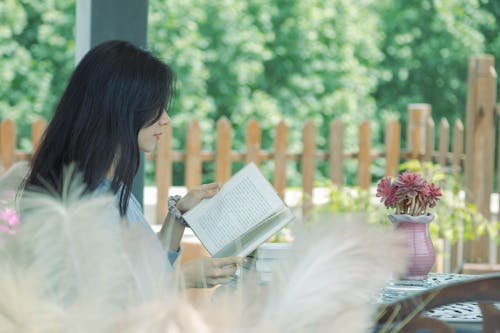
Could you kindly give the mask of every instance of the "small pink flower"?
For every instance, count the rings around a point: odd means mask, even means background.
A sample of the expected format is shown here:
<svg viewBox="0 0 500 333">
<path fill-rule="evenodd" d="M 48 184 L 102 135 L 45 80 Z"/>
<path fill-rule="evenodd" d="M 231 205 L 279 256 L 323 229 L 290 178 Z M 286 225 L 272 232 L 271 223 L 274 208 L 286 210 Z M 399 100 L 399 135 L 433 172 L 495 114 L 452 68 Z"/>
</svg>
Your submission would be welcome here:
<svg viewBox="0 0 500 333">
<path fill-rule="evenodd" d="M 15 234 L 17 231 L 19 224 L 20 226 L 20 221 L 19 216 L 15 210 L 16 209 L 10 208 L 5 208 L 7 209 L 0 210 L 0 222 L 0 232 L 2 232 L 10 234 Z"/>
<path fill-rule="evenodd" d="M 381 202 L 384 202 L 387 198 L 389 195 L 391 191 L 391 181 L 389 177 L 384 177 L 379 183 L 377 187 L 376 197 L 381 197 Z"/>
<path fill-rule="evenodd" d="M 411 198 L 416 197 L 420 193 L 424 191 L 426 182 L 421 176 L 415 173 L 406 172 L 401 175 L 397 177 L 394 183 L 398 188 L 397 196 L 401 197 L 405 196 Z"/>
<path fill-rule="evenodd" d="M 385 201 L 385 204 L 387 208 L 395 208 L 397 203 L 396 196 L 397 191 L 397 187 L 395 186 L 391 186 L 389 193 Z"/>
<path fill-rule="evenodd" d="M 428 192 L 426 198 L 428 205 L 430 208 L 435 207 L 435 206 L 439 200 L 442 194 L 439 188 L 433 184 L 430 184 L 428 187 Z"/>
<path fill-rule="evenodd" d="M 2 219 L 7 222 L 10 227 L 17 227 L 20 223 L 19 217 L 15 209 L 11 208 L 8 208 L 0 212 L 0 219 Z"/>
</svg>

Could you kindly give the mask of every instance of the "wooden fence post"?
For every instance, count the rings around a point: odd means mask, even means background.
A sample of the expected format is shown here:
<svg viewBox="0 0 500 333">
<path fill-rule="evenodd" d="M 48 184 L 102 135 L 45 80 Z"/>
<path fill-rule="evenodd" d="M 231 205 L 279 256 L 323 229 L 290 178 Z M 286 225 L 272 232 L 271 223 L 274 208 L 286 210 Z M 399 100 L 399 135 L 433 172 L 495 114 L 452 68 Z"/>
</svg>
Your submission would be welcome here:
<svg viewBox="0 0 500 333">
<path fill-rule="evenodd" d="M 246 136 L 246 147 L 247 151 L 246 154 L 245 163 L 254 162 L 258 167 L 260 163 L 261 134 L 261 130 L 259 125 L 256 119 L 252 119 L 248 124 L 246 130 L 247 131 Z"/>
<path fill-rule="evenodd" d="M 411 158 L 422 159 L 426 152 L 426 147 L 427 121 L 431 114 L 431 104 L 418 103 L 416 104 L 409 104 L 407 108 L 407 145 Z"/>
<path fill-rule="evenodd" d="M 487 218 L 491 218 L 490 206 L 491 194 L 493 190 L 494 154 L 494 115 L 496 103 L 496 73 L 494 67 L 494 57 L 490 55 L 471 56 L 468 66 L 468 88 L 466 122 L 466 146 L 465 179 L 466 200 L 476 205 L 479 211 Z M 477 262 L 488 262 L 489 239 L 487 235 L 473 241 L 470 252 L 465 259 Z"/>
<path fill-rule="evenodd" d="M 499 143 L 497 147 L 497 176 L 496 174 L 497 180 L 497 192 L 500 193 L 500 129 L 497 134 L 497 142 Z M 497 249 L 497 263 L 499 263 L 500 253 L 500 246 L 498 246 Z M 497 116 L 500 115 L 500 103 L 498 103 L 496 107 Z M 498 212 L 497 215 L 497 220 L 500 219 L 500 212 Z M 497 125 L 500 126 L 500 116 Z M 500 205 L 500 195 L 497 204 Z"/>
<path fill-rule="evenodd" d="M 155 176 L 157 191 L 156 215 L 155 220 L 157 224 L 162 224 L 165 217 L 168 211 L 168 203 L 169 189 L 172 184 L 172 127 L 167 125 L 156 149 L 156 165 Z"/>
<path fill-rule="evenodd" d="M 217 123 L 216 153 L 215 160 L 215 170 L 216 176 L 215 178 L 217 182 L 222 183 L 226 182 L 231 176 L 232 165 L 231 154 L 232 125 L 226 117 L 222 117 Z"/>
<path fill-rule="evenodd" d="M 433 152 L 434 154 L 435 135 L 434 130 L 435 132 L 435 125 L 434 121 L 431 116 L 427 119 L 426 126 L 426 136 L 425 153 L 423 157 L 423 161 L 430 162 L 432 162 Z"/>
<path fill-rule="evenodd" d="M 437 159 L 437 163 L 442 167 L 446 167 L 447 163 L 447 159 L 449 151 L 449 125 L 448 121 L 444 118 L 442 118 L 440 122 L 439 131 L 439 144 L 438 142 L 439 154 Z"/>
<path fill-rule="evenodd" d="M 305 124 L 303 130 L 303 150 L 301 164 L 302 179 L 303 199 L 303 203 L 302 210 L 304 216 L 311 210 L 313 203 L 313 187 L 315 168 L 316 142 L 316 129 L 315 125 L 311 119 L 308 119 Z"/>
<path fill-rule="evenodd" d="M 36 150 L 37 150 L 43 135 L 47 126 L 47 123 L 43 118 L 39 117 L 32 125 L 31 133 L 32 135 L 32 154 L 35 154 Z"/>
<path fill-rule="evenodd" d="M 462 122 L 459 118 L 455 122 L 453 133 L 453 137 L 452 158 L 451 163 L 452 169 L 452 173 L 455 177 L 459 175 L 462 169 L 461 165 L 463 152 L 464 148 L 464 127 Z"/>
<path fill-rule="evenodd" d="M 185 178 L 185 182 L 187 190 L 189 190 L 201 184 L 202 176 L 202 165 L 201 152 L 202 146 L 201 129 L 198 120 L 194 120 L 189 123 L 186 134 L 186 149 Z"/>
<path fill-rule="evenodd" d="M 275 151 L 275 157 L 274 184 L 273 184 L 276 191 L 283 200 L 285 196 L 286 182 L 287 153 L 288 141 L 288 128 L 284 121 L 280 121 L 280 123 L 276 127 L 275 143 L 274 147 Z"/>
<path fill-rule="evenodd" d="M 330 121 L 329 130 L 330 130 L 329 137 L 329 168 L 330 178 L 333 184 L 339 187 L 343 185 L 343 181 L 344 139 L 343 137 L 344 133 L 344 127 L 342 121 L 338 119 Z"/>
<path fill-rule="evenodd" d="M 437 163 L 443 168 L 445 168 L 447 163 L 448 158 L 449 146 L 449 125 L 448 121 L 444 118 L 442 118 L 439 125 L 438 138 L 438 150 Z M 449 271 L 450 267 L 450 258 L 445 258 L 445 253 L 448 255 L 451 249 L 451 245 L 449 241 L 445 238 L 435 239 L 436 249 L 438 249 L 436 259 L 436 264 L 435 268 L 437 272 Z"/>
<path fill-rule="evenodd" d="M 369 189 L 371 182 L 371 152 L 372 134 L 370 124 L 368 120 L 362 122 L 359 128 L 359 154 L 358 159 L 359 163 L 358 168 L 357 181 L 359 186 L 364 189 Z"/>
<path fill-rule="evenodd" d="M 1 145 L 0 150 L 3 166 L 5 170 L 9 169 L 17 160 L 16 153 L 17 129 L 16 124 L 10 119 L 6 119 L 1 122 L 0 128 L 0 134 L 1 136 L 0 141 Z"/>
<path fill-rule="evenodd" d="M 401 126 L 398 120 L 394 120 L 392 121 L 388 121 L 386 125 L 385 141 L 386 151 L 386 176 L 393 178 L 397 176 L 400 157 L 400 144 Z"/>
<path fill-rule="evenodd" d="M 464 129 L 462 121 L 461 122 L 458 118 L 455 122 L 453 133 L 453 138 L 452 157 L 451 162 L 452 174 L 458 183 L 460 174 L 462 169 L 461 165 L 463 152 L 464 148 Z M 460 235 L 457 241 L 453 244 L 449 244 L 449 257 L 450 255 L 449 264 L 449 271 L 456 271 L 458 267 L 462 264 L 463 258 L 463 239 L 461 235 Z"/>
</svg>

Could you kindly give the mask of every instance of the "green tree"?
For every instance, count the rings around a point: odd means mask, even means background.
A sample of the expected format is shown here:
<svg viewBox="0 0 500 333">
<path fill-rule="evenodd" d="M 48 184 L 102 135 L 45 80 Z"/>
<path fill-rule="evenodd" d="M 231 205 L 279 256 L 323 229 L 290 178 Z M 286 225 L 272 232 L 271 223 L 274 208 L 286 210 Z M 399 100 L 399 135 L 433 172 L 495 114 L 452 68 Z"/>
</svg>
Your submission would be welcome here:
<svg viewBox="0 0 500 333">
<path fill-rule="evenodd" d="M 171 113 L 175 125 L 174 142 L 175 148 L 183 148 L 186 124 L 193 119 L 199 119 L 203 131 L 205 148 L 213 150 L 215 137 L 214 124 L 220 117 L 227 116 L 234 126 L 234 149 L 241 150 L 244 145 L 244 130 L 249 120 L 255 117 L 263 127 L 263 149 L 272 149 L 274 126 L 283 118 L 290 128 L 290 151 L 300 152 L 302 147 L 302 129 L 306 118 L 312 118 L 318 129 L 318 149 L 327 149 L 328 123 L 335 118 L 341 119 L 346 126 L 345 137 L 347 150 L 357 150 L 358 124 L 367 119 L 373 123 L 374 138 L 381 138 L 381 125 L 389 117 L 399 117 L 405 123 L 407 103 L 424 102 L 432 104 L 434 118 L 464 119 L 467 61 L 470 55 L 488 52 L 500 58 L 500 38 L 497 33 L 500 16 L 500 5 L 495 0 L 358 0 L 258 0 L 236 1 L 184 0 L 149 0 L 149 44 L 151 49 L 174 68 L 177 74 L 177 94 Z M 18 123 L 22 149 L 30 149 L 30 125 L 38 115 L 50 117 L 74 65 L 75 0 L 3 0 L 0 5 L 0 119 L 10 117 Z M 348 179 L 354 180 L 355 161 L 344 166 Z M 290 166 L 290 179 L 300 180 L 298 167 Z M 321 180 L 328 172 L 320 162 L 316 179 Z M 183 179 L 177 171 L 176 179 Z M 375 165 L 374 170 L 384 171 Z"/>
<path fill-rule="evenodd" d="M 3 0 L 0 4 L 0 20 L 3 24 L 0 28 L 0 95 L 0 120 L 8 117 L 14 120 L 18 125 L 21 149 L 30 149 L 30 126 L 38 116 L 42 116 L 46 119 L 50 118 L 58 98 L 63 90 L 74 63 L 74 46 L 75 2 L 63 0 L 40 1 L 36 0 Z"/>
<path fill-rule="evenodd" d="M 214 122 L 222 116 L 228 117 L 235 126 L 234 147 L 240 150 L 244 143 L 244 129 L 247 122 L 255 116 L 263 128 L 263 148 L 271 148 L 274 127 L 282 118 L 290 126 L 291 150 L 301 150 L 302 127 L 306 118 L 312 118 L 318 127 L 320 148 L 326 148 L 328 125 L 333 118 L 341 118 L 347 126 L 346 134 L 348 147 L 355 148 L 357 137 L 357 126 L 362 119 L 374 119 L 375 102 L 371 95 L 377 84 L 377 65 L 382 57 L 378 44 L 379 20 L 371 8 L 372 0 L 353 2 L 342 0 L 328 2 L 309 0 L 281 1 L 251 0 L 244 2 L 197 0 L 184 0 L 160 1 L 150 1 L 150 44 L 161 57 L 172 64 L 178 75 L 178 96 L 171 114 L 176 123 L 182 125 L 194 117 L 201 121 L 205 142 L 212 147 Z M 179 148 L 185 136 L 180 132 L 176 144 Z"/>
<path fill-rule="evenodd" d="M 500 26 L 499 24 L 500 20 L 500 2 L 493 0 L 482 0 L 480 3 L 480 8 L 485 11 L 491 14 L 483 23 L 481 30 L 483 34 L 485 39 L 486 53 L 491 54 L 495 56 L 496 64 L 496 69 L 500 68 L 499 64 L 500 62 L 500 34 L 498 33 Z M 499 72 L 497 69 L 497 73 Z"/>
<path fill-rule="evenodd" d="M 386 115 L 393 115 L 406 121 L 406 108 L 408 104 L 422 102 L 432 104 L 434 120 L 445 117 L 451 122 L 458 118 L 465 119 L 465 107 L 468 58 L 472 55 L 483 53 L 485 49 L 485 39 L 480 30 L 483 23 L 492 20 L 492 15 L 481 9 L 479 0 L 451 0 L 447 1 L 415 0 L 403 1 L 393 0 L 379 2 L 379 12 L 384 25 L 385 37 L 381 47 L 384 54 L 384 59 L 381 64 L 382 73 L 375 96 L 379 109 Z"/>
</svg>

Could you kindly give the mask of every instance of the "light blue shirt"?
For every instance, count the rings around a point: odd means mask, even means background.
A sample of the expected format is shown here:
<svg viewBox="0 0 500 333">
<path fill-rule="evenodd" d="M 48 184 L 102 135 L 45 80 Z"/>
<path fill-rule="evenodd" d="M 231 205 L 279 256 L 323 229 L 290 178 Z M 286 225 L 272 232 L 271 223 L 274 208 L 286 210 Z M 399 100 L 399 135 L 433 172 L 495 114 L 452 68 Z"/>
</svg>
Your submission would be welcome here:
<svg viewBox="0 0 500 333">
<path fill-rule="evenodd" d="M 165 252 L 162 244 L 156 235 L 149 223 L 146 219 L 144 215 L 141 207 L 139 203 L 131 192 L 126 213 L 126 219 L 129 225 L 139 225 L 145 229 L 149 233 L 155 235 L 154 239 L 156 239 L 158 246 Z M 94 191 L 96 193 L 101 193 L 106 191 L 110 191 L 111 181 L 108 179 L 104 179 L 96 188 Z M 172 251 L 170 250 L 166 251 L 167 257 L 171 265 L 173 265 L 177 259 L 180 253 L 180 247 L 178 251 Z M 121 190 L 118 190 L 115 196 L 116 208 L 119 214 L 119 201 Z"/>
</svg>

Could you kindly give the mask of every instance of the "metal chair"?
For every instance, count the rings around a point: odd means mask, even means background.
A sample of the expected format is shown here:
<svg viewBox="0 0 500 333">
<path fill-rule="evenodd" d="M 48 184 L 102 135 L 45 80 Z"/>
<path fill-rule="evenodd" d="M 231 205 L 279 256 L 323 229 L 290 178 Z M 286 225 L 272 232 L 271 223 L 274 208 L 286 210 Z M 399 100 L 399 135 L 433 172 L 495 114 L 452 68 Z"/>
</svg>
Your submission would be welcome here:
<svg viewBox="0 0 500 333">
<path fill-rule="evenodd" d="M 413 333 L 424 329 L 436 333 L 473 332 L 493 333 L 500 332 L 500 310 L 495 306 L 495 302 L 500 302 L 500 273 L 480 275 L 476 278 L 451 283 L 436 287 L 413 295 L 388 304 L 380 305 L 377 331 L 381 332 L 382 327 L 391 327 L 392 331 Z M 445 306 L 465 302 L 477 302 L 483 319 L 474 325 L 461 326 L 435 317 L 426 316 L 426 312 Z"/>
</svg>

